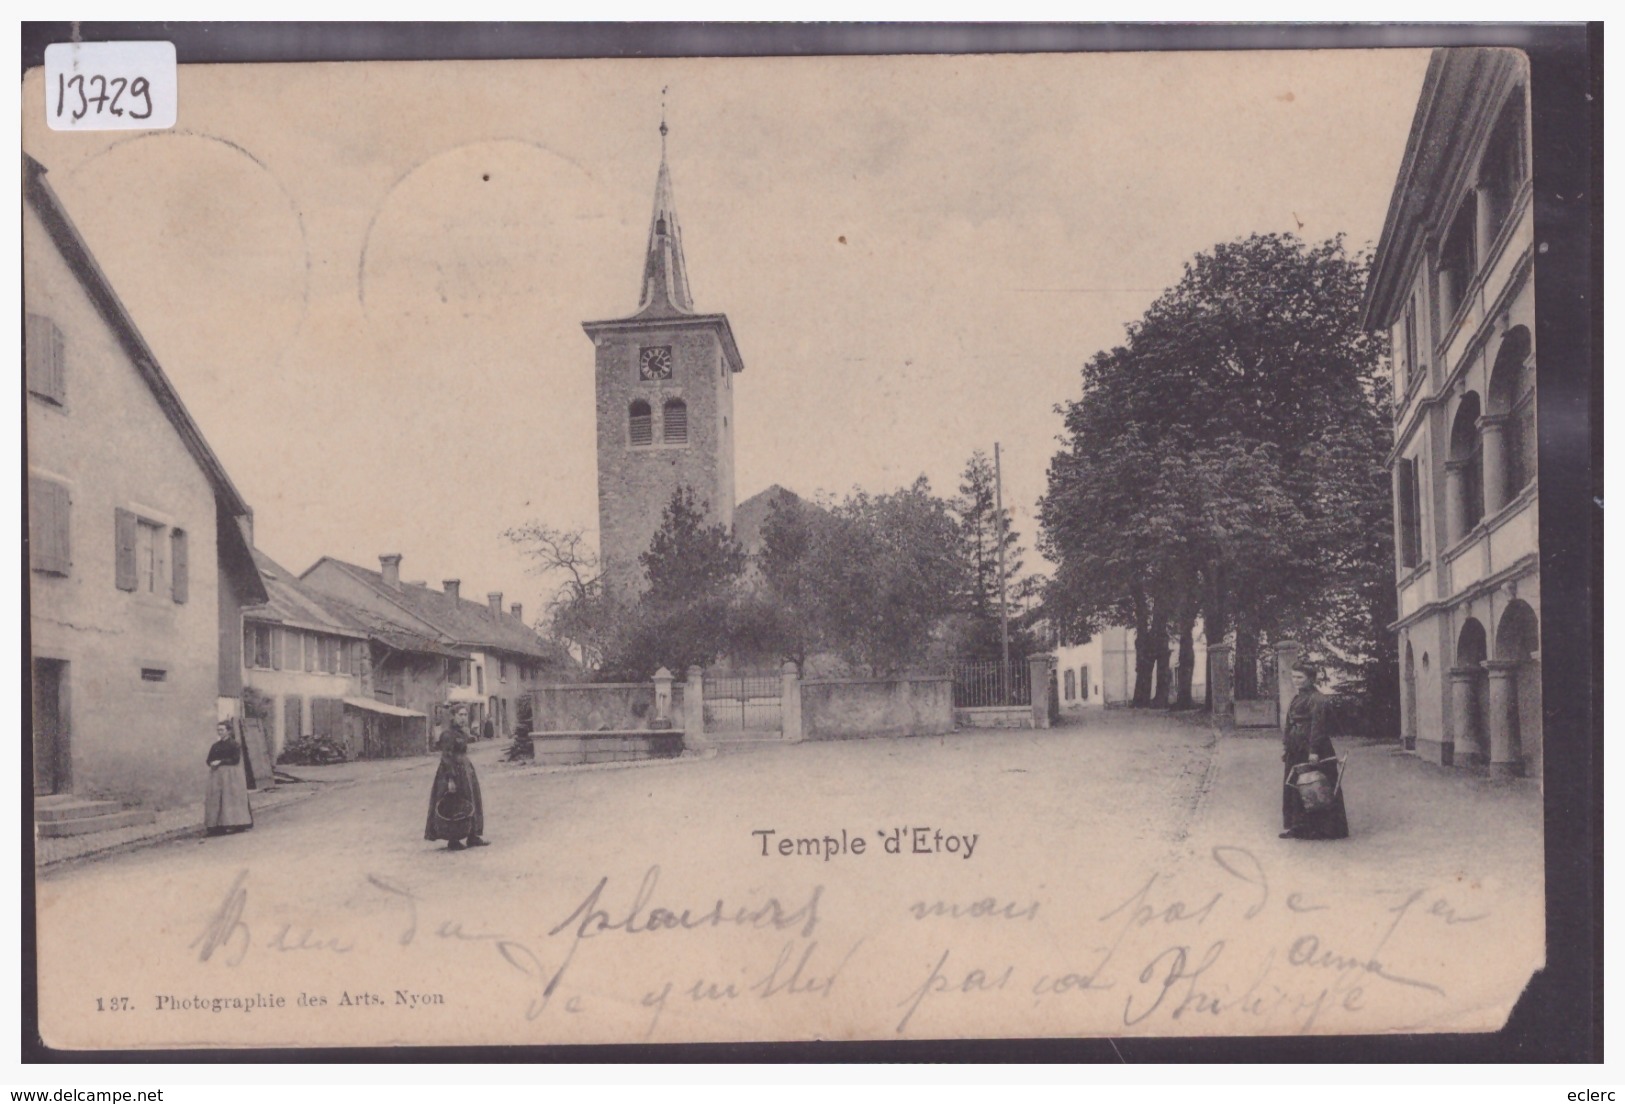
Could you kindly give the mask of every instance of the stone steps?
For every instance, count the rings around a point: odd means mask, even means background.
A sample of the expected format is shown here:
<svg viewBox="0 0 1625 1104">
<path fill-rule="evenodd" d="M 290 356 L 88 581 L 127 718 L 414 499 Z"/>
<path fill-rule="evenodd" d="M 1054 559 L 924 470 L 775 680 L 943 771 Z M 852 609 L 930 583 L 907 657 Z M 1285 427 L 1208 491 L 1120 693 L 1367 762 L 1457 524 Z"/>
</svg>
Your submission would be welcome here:
<svg viewBox="0 0 1625 1104">
<path fill-rule="evenodd" d="M 59 795 L 35 799 L 36 834 L 41 837 L 52 838 L 85 835 L 97 832 L 119 830 L 154 822 L 156 816 L 151 810 L 127 809 L 119 802 Z"/>
</svg>

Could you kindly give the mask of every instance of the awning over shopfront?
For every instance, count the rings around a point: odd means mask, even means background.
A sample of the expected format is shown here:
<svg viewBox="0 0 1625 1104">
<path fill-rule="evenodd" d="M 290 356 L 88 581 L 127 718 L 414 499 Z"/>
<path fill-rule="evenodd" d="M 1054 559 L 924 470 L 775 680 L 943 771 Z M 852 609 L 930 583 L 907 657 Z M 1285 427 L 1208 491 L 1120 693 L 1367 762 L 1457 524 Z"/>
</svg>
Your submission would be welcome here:
<svg viewBox="0 0 1625 1104">
<path fill-rule="evenodd" d="M 418 718 L 427 719 L 425 714 L 384 703 L 371 699 L 352 697 L 347 697 L 342 700 L 346 706 L 387 716 L 406 718 Z"/>
</svg>

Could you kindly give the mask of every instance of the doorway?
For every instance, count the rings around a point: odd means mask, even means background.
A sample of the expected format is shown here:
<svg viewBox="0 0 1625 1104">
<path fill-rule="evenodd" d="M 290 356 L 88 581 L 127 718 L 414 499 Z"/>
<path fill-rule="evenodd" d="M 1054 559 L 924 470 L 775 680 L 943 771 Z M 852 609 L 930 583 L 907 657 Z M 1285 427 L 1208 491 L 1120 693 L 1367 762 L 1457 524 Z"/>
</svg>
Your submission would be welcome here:
<svg viewBox="0 0 1625 1104">
<path fill-rule="evenodd" d="M 32 712 L 35 796 L 71 793 L 67 661 L 35 658 L 32 669 Z"/>
</svg>

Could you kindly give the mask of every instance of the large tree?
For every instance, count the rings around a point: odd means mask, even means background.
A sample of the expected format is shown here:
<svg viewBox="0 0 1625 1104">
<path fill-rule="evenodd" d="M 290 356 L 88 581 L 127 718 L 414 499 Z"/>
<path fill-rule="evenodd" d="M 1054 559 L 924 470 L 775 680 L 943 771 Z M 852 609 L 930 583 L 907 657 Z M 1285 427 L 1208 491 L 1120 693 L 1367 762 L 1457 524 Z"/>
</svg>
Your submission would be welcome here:
<svg viewBox="0 0 1625 1104">
<path fill-rule="evenodd" d="M 877 675 L 894 674 L 922 661 L 928 652 L 936 628 L 957 608 L 966 573 L 957 526 L 948 503 L 932 494 L 929 483 L 923 475 L 909 487 L 880 496 L 857 490 L 829 511 L 830 523 L 821 526 L 808 565 L 807 582 L 817 598 L 819 620 L 825 640 L 836 646 L 850 665 Z"/>
<path fill-rule="evenodd" d="M 543 622 L 552 638 L 578 657 L 586 668 L 598 667 L 611 644 L 618 618 L 603 590 L 598 559 L 582 530 L 556 528 L 537 521 L 505 530 L 502 536 L 518 545 L 522 553 L 532 561 L 531 572 L 555 581 L 555 589 L 548 601 Z"/>
<path fill-rule="evenodd" d="M 1135 700 L 1155 700 L 1150 671 L 1170 629 L 1183 635 L 1199 611 L 1209 640 L 1236 635 L 1238 693 L 1252 691 L 1259 641 L 1291 633 L 1358 663 L 1380 663 L 1392 647 L 1375 621 L 1377 593 L 1392 580 L 1387 480 L 1378 476 L 1389 441 L 1385 379 L 1378 369 L 1386 345 L 1360 325 L 1368 257 L 1349 257 L 1340 238 L 1312 245 L 1282 233 L 1223 244 L 1188 263 L 1183 277 L 1130 326 L 1124 345 L 1095 355 L 1083 368 L 1081 396 L 1062 407 L 1066 430 L 1041 507 L 1041 547 L 1060 566 L 1046 596 L 1053 616 L 1077 629 L 1113 622 L 1133 624 L 1144 642 Z"/>
<path fill-rule="evenodd" d="M 972 454 L 962 474 L 958 496 L 952 502 L 967 575 L 964 591 L 966 627 L 965 654 L 982 660 L 1000 657 L 1002 645 L 1001 610 L 1012 632 L 1012 654 L 1019 657 L 1029 651 L 1029 641 L 1021 619 L 1020 595 L 1023 591 L 1024 549 L 1010 519 L 1009 506 L 1000 513 L 994 464 L 979 448 Z"/>
<path fill-rule="evenodd" d="M 944 621 L 958 610 L 967 580 L 957 522 L 948 502 L 933 495 L 923 476 L 911 486 L 883 495 L 856 490 L 842 501 L 776 503 L 764 526 L 759 587 L 734 622 L 736 638 L 744 650 L 773 652 L 800 665 L 815 652 L 838 657 L 849 668 L 880 676 L 897 672 L 924 661 Z"/>
<path fill-rule="evenodd" d="M 727 652 L 740 583 L 748 558 L 726 526 L 708 520 L 708 506 L 687 486 L 679 486 L 663 511 L 661 524 L 639 560 L 649 584 L 632 609 L 623 611 L 613 644 L 600 671 L 600 678 L 645 680 L 661 665 L 675 673 L 694 665 L 707 666 Z"/>
</svg>

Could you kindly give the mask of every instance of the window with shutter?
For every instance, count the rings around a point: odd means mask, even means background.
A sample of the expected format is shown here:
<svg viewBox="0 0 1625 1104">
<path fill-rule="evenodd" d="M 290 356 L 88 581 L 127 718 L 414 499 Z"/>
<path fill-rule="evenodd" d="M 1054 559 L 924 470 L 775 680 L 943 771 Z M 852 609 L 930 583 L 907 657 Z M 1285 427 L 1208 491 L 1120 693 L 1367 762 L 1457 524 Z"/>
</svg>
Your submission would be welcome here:
<svg viewBox="0 0 1625 1104">
<path fill-rule="evenodd" d="M 135 592 L 137 586 L 136 547 L 137 519 L 133 512 L 120 508 L 115 508 L 115 582 L 118 589 Z"/>
<path fill-rule="evenodd" d="M 288 635 L 287 631 L 278 627 L 272 627 L 270 645 L 270 669 L 281 669 L 284 665 L 284 652 Z"/>
<path fill-rule="evenodd" d="M 687 413 L 686 404 L 680 400 L 670 400 L 663 405 L 663 441 L 669 444 L 686 444 L 688 439 L 687 426 Z"/>
<path fill-rule="evenodd" d="M 70 498 L 68 486 L 53 480 L 31 476 L 29 482 L 29 517 L 30 563 L 32 569 L 44 573 L 67 576 L 71 564 L 69 543 L 70 525 Z"/>
<path fill-rule="evenodd" d="M 652 413 L 649 404 L 641 400 L 637 400 L 630 405 L 629 422 L 630 444 L 635 447 L 648 446 L 653 442 L 652 424 Z"/>
<path fill-rule="evenodd" d="M 186 531 L 176 529 L 171 531 L 171 592 L 174 603 L 185 603 L 188 599 L 189 590 L 188 577 L 188 548 Z"/>
<path fill-rule="evenodd" d="M 52 320 L 41 315 L 29 314 L 26 319 L 25 337 L 27 382 L 30 393 L 56 405 L 65 404 L 65 384 L 64 345 L 62 332 Z"/>
</svg>

